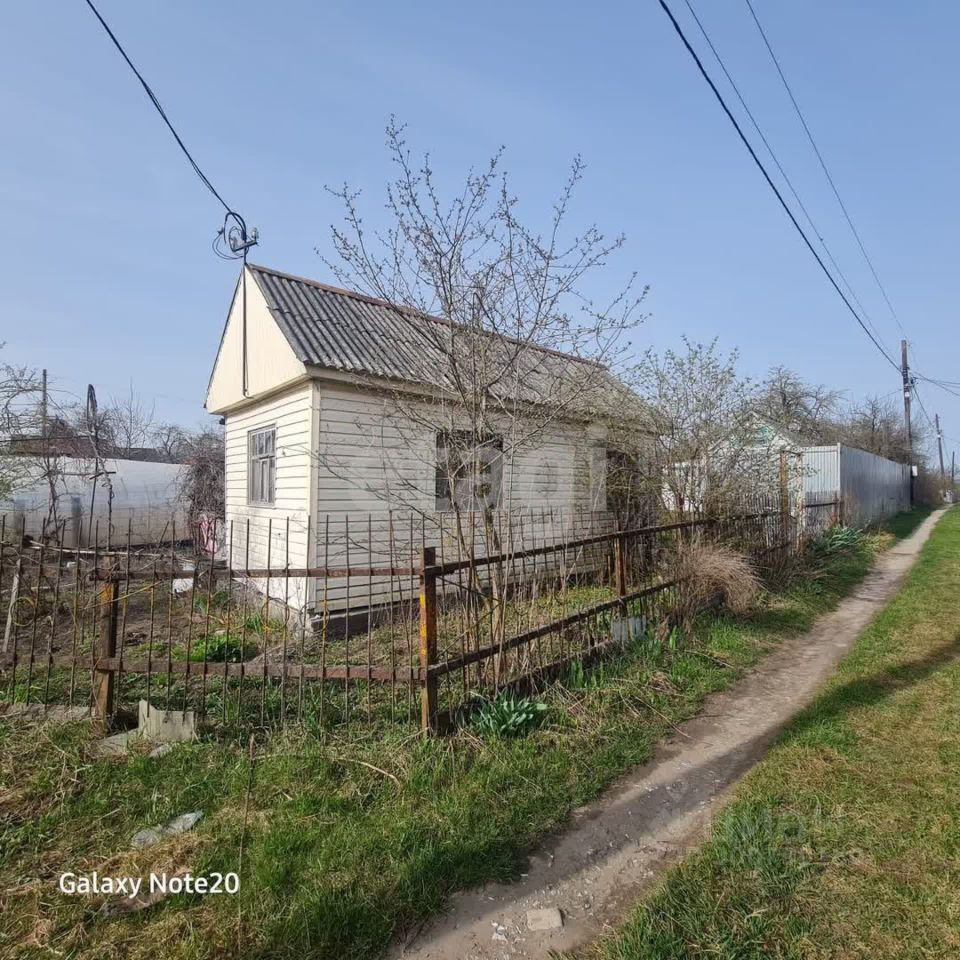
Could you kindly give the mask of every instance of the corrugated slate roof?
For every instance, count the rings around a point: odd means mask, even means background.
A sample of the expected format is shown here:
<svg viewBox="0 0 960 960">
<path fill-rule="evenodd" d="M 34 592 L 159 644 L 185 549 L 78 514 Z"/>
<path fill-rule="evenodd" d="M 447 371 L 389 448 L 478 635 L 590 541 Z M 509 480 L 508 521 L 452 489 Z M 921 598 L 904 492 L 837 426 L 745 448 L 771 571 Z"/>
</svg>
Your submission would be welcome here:
<svg viewBox="0 0 960 960">
<path fill-rule="evenodd" d="M 248 265 L 273 315 L 297 357 L 306 364 L 348 372 L 372 374 L 396 379 L 430 383 L 430 361 L 435 349 L 421 327 L 427 323 L 436 322 L 382 301 L 256 265 Z"/>
<path fill-rule="evenodd" d="M 247 264 L 271 312 L 299 360 L 308 365 L 350 373 L 371 375 L 415 383 L 449 386 L 450 353 L 444 342 L 451 331 L 461 329 L 447 321 L 377 299 L 253 264 Z M 522 370 L 511 370 L 511 382 L 520 381 L 526 399 L 535 401 L 555 392 L 558 380 L 577 380 L 577 372 L 595 377 L 598 365 L 543 348 L 526 346 L 519 350 L 510 338 L 491 335 L 491 343 L 503 348 L 492 352 L 487 361 L 509 367 L 521 364 Z"/>
</svg>

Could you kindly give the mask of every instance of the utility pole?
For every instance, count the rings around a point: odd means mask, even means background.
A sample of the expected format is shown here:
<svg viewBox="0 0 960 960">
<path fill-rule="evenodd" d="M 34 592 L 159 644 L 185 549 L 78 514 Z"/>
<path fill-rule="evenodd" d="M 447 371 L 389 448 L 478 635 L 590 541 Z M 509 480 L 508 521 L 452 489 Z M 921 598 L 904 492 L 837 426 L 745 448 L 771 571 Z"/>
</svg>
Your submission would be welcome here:
<svg viewBox="0 0 960 960">
<path fill-rule="evenodd" d="M 935 413 L 935 427 L 937 436 L 940 472 L 941 482 L 945 479 L 944 459 L 943 458 L 942 432 L 940 426 L 939 415 Z"/>
<path fill-rule="evenodd" d="M 908 359 L 908 345 L 906 339 L 901 339 L 901 369 L 902 377 L 905 424 L 908 444 L 910 464 L 910 506 L 914 505 L 913 451 L 911 416 L 911 398 L 910 379 Z"/>
</svg>

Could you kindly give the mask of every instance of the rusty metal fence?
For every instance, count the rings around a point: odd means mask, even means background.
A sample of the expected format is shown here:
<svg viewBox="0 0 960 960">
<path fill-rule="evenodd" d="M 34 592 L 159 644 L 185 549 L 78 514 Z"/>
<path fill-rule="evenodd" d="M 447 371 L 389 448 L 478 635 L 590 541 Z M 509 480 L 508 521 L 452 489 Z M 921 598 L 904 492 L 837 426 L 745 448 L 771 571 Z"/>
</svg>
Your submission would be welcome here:
<svg viewBox="0 0 960 960">
<path fill-rule="evenodd" d="M 135 548 L 113 532 L 110 549 L 30 541 L 0 517 L 0 712 L 42 713 L 52 708 L 89 712 L 103 723 L 133 711 L 140 700 L 162 710 L 192 710 L 208 723 L 239 729 L 303 721 L 323 729 L 356 721 L 379 723 L 411 722 L 429 731 L 445 728 L 472 706 L 506 688 L 545 681 L 577 662 L 611 653 L 638 637 L 656 641 L 671 627 L 684 603 L 684 579 L 677 576 L 679 557 L 694 545 L 718 543 L 749 557 L 760 574 L 773 572 L 802 548 L 805 537 L 841 514 L 838 502 L 807 504 L 800 519 L 760 502 L 730 516 L 694 518 L 631 530 L 609 530 L 609 523 L 566 528 L 565 536 L 543 516 L 519 533 L 489 530 L 483 550 L 478 550 L 472 520 L 431 539 L 406 520 L 391 517 L 386 528 L 390 549 L 383 555 L 371 518 L 354 518 L 345 553 L 330 548 L 337 539 L 328 517 L 312 526 L 320 564 L 295 566 L 297 537 L 288 518 L 266 530 L 267 560 L 261 567 L 248 546 L 257 539 L 249 521 L 206 528 L 160 546 Z"/>
</svg>

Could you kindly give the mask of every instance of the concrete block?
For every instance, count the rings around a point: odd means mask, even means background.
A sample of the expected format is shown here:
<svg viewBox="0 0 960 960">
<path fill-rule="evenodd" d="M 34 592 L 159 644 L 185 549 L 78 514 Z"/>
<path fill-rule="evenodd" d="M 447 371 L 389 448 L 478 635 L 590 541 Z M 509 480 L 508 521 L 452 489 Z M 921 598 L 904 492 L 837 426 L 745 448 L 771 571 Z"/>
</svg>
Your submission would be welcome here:
<svg viewBox="0 0 960 960">
<path fill-rule="evenodd" d="M 555 930 L 561 928 L 563 924 L 563 918 L 559 909 L 555 907 L 535 909 L 527 911 L 526 915 L 528 930 L 535 932 L 539 932 Z"/>
<path fill-rule="evenodd" d="M 618 643 L 624 644 L 639 639 L 646 632 L 647 622 L 645 617 L 630 616 L 614 619 L 611 624 L 612 639 Z"/>
<path fill-rule="evenodd" d="M 155 844 L 168 837 L 177 835 L 193 828 L 203 815 L 201 811 L 196 811 L 181 815 L 166 823 L 142 830 L 135 834 L 131 841 L 131 846 L 136 849 L 141 849 Z"/>
<path fill-rule="evenodd" d="M 142 738 L 157 742 L 180 742 L 195 739 L 195 711 L 165 711 L 152 706 L 145 700 L 140 700 L 138 708 L 138 732 Z"/>
<path fill-rule="evenodd" d="M 136 737 L 136 731 L 124 731 L 94 743 L 92 748 L 95 755 L 101 758 L 123 756 L 127 754 L 131 739 Z"/>
</svg>

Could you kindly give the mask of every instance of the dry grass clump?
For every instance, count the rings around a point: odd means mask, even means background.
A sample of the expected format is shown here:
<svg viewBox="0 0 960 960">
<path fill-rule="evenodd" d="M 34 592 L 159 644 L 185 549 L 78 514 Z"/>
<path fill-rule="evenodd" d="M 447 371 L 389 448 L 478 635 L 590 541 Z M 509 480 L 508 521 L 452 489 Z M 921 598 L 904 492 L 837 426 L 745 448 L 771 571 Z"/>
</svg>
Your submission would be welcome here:
<svg viewBox="0 0 960 960">
<path fill-rule="evenodd" d="M 751 609 L 760 590 L 760 582 L 750 560 L 743 555 L 726 547 L 712 544 L 697 544 L 684 547 L 678 555 L 674 576 L 681 581 L 681 606 L 684 619 L 689 620 L 701 610 L 718 601 L 737 614 L 743 614 Z"/>
</svg>

